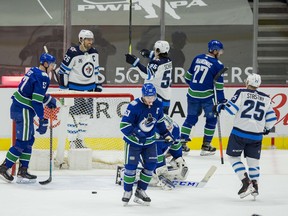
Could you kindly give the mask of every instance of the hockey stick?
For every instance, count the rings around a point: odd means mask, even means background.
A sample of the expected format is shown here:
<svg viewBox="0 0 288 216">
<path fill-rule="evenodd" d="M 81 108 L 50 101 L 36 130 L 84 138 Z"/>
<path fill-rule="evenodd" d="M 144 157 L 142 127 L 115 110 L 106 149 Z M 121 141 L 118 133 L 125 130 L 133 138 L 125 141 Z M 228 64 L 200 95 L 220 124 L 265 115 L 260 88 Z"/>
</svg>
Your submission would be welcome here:
<svg viewBox="0 0 288 216">
<path fill-rule="evenodd" d="M 219 144 L 220 152 L 221 164 L 224 164 L 223 150 L 222 139 L 221 131 L 220 118 L 218 113 L 217 115 L 217 124 L 218 132 Z M 218 72 L 214 78 L 213 82 L 214 84 L 214 105 L 217 105 L 218 104 L 216 88 L 216 83 L 219 77 L 227 71 L 228 69 L 229 68 L 225 67 L 223 69 Z"/>
<path fill-rule="evenodd" d="M 128 53 L 131 54 L 132 54 L 132 0 L 130 0 L 129 3 L 129 36 Z"/>
<path fill-rule="evenodd" d="M 53 127 L 52 123 L 53 121 L 52 117 L 52 113 L 50 113 L 50 150 L 49 148 L 50 152 L 50 162 L 49 166 L 50 164 L 49 171 L 49 177 L 48 179 L 44 181 L 40 181 L 39 184 L 44 185 L 49 184 L 52 180 L 52 166 L 53 160 L 52 156 L 53 152 L 52 153 L 53 143 Z"/>
<path fill-rule="evenodd" d="M 166 178 L 162 176 L 160 177 L 163 178 L 164 178 L 168 180 L 168 182 L 172 182 L 174 186 L 174 187 L 183 186 L 188 187 L 192 187 L 203 188 L 207 183 L 210 179 L 211 177 L 215 172 L 217 168 L 216 166 L 212 165 L 206 173 L 205 175 L 200 182 L 195 181 L 179 180 L 175 180 L 171 181 Z M 124 167 L 122 166 L 117 166 L 116 177 L 116 178 L 115 184 L 121 185 L 123 180 L 120 173 L 121 171 Z M 141 168 L 136 168 L 139 169 L 143 169 Z M 134 182 L 137 183 L 137 182 L 138 181 Z"/>
<path fill-rule="evenodd" d="M 215 172 L 217 168 L 216 166 L 212 165 L 203 178 L 200 182 L 192 181 L 178 180 L 174 180 L 172 181 L 175 186 L 181 186 L 192 187 L 203 188 L 207 183 L 211 177 Z"/>
</svg>

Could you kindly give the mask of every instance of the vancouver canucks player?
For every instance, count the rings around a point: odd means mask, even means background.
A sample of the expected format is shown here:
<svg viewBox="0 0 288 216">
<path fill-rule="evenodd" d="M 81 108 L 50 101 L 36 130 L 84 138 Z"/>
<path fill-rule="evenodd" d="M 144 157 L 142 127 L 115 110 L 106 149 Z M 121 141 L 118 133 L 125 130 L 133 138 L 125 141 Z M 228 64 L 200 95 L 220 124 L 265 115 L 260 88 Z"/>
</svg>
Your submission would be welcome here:
<svg viewBox="0 0 288 216">
<path fill-rule="evenodd" d="M 181 131 L 181 139 L 189 140 L 190 133 L 192 128 L 198 122 L 198 118 L 204 109 L 204 117 L 206 118 L 206 122 L 204 128 L 204 135 L 202 147 L 201 156 L 215 154 L 216 148 L 211 146 L 211 141 L 213 137 L 217 121 L 217 118 L 212 111 L 213 106 L 214 104 L 213 99 L 215 93 L 218 99 L 217 101 L 221 103 L 225 102 L 226 100 L 224 96 L 223 85 L 223 76 L 219 77 L 216 83 L 216 92 L 213 91 L 214 87 L 213 81 L 218 72 L 224 68 L 223 64 L 218 59 L 223 52 L 224 47 L 220 41 L 216 40 L 211 40 L 208 44 L 208 54 L 203 54 L 197 55 L 193 60 L 189 69 L 185 74 L 185 81 L 189 86 L 187 96 L 187 116 L 182 126 Z M 183 151 L 188 152 L 191 151 L 184 142 L 183 145 Z"/>
<path fill-rule="evenodd" d="M 164 119 L 162 102 L 156 97 L 156 90 L 152 83 L 145 83 L 142 88 L 142 97 L 136 99 L 129 104 L 124 114 L 120 124 L 120 128 L 124 136 L 123 138 L 125 142 L 125 160 L 124 183 L 124 194 L 122 198 L 124 205 L 127 205 L 133 193 L 133 185 L 135 181 L 137 168 L 141 156 L 143 163 L 143 168 L 140 174 L 140 178 L 137 184 L 137 188 L 135 194 L 134 202 L 146 205 L 150 204 L 151 200 L 146 193 L 146 190 L 151 179 L 152 175 L 157 163 L 157 149 L 155 141 L 156 129 L 157 128 L 160 135 L 162 135 L 169 143 L 173 140 L 172 136 L 165 126 Z"/>
<path fill-rule="evenodd" d="M 47 133 L 46 132 L 48 124 L 48 120 L 44 118 L 44 106 L 46 105 L 50 108 L 56 108 L 56 99 L 45 93 L 50 85 L 50 80 L 49 76 L 52 70 L 54 70 L 56 65 L 56 60 L 54 56 L 45 53 L 40 56 L 40 67 L 33 67 L 25 74 L 20 83 L 16 92 L 12 96 L 12 104 L 10 110 L 10 116 L 16 123 L 16 144 L 10 148 L 6 155 L 6 158 L 0 168 L 0 177 L 8 182 L 12 182 L 14 178 L 8 171 L 16 162 L 19 158 L 20 165 L 17 174 L 17 183 L 35 183 L 37 176 L 29 174 L 27 170 L 29 166 L 29 163 L 32 152 L 32 147 L 34 143 L 34 125 L 33 120 L 35 115 L 37 115 L 39 119 L 39 127 L 35 130 L 41 134 Z"/>
</svg>

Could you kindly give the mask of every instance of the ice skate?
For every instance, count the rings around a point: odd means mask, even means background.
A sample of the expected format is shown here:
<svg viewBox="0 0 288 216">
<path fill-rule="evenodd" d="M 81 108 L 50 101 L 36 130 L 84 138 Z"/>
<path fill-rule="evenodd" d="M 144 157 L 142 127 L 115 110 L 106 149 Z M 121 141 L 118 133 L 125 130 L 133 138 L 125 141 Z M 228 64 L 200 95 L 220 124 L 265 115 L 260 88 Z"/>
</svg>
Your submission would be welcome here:
<svg viewBox="0 0 288 216">
<path fill-rule="evenodd" d="M 16 182 L 20 184 L 26 184 L 35 183 L 37 178 L 37 176 L 35 175 L 29 174 L 27 170 L 29 168 L 24 167 L 20 167 L 17 174 L 17 180 Z"/>
<path fill-rule="evenodd" d="M 210 143 L 206 142 L 204 142 L 202 146 L 200 154 L 201 156 L 205 156 L 214 155 L 216 151 L 216 148 L 212 146 L 211 145 Z"/>
<path fill-rule="evenodd" d="M 0 166 L 0 178 L 9 183 L 13 181 L 14 179 L 14 177 L 10 174 L 8 170 L 10 170 L 6 167 L 5 162 L 1 165 Z"/>
<path fill-rule="evenodd" d="M 191 149 L 187 146 L 187 142 L 191 141 L 191 140 L 189 137 L 186 141 L 185 139 L 185 142 L 182 142 L 182 150 L 184 153 L 188 153 L 190 150 Z"/>
<path fill-rule="evenodd" d="M 130 191 L 124 191 L 123 197 L 122 198 L 123 206 L 127 206 L 129 201 L 130 201 L 132 194 L 133 191 L 132 190 Z"/>
<path fill-rule="evenodd" d="M 247 174 L 248 173 L 244 173 L 245 178 L 243 179 L 242 180 L 242 186 L 238 193 L 238 195 L 239 195 L 241 199 L 247 196 L 255 191 L 254 187 L 253 187 L 252 183 L 249 178 Z"/>
<path fill-rule="evenodd" d="M 88 148 L 84 145 L 84 141 L 80 139 L 77 138 L 76 140 L 72 141 L 70 141 L 70 149 L 79 149 Z"/>
<path fill-rule="evenodd" d="M 252 183 L 254 190 L 255 188 L 254 192 L 251 193 L 251 194 L 254 198 L 254 200 L 257 198 L 255 197 L 259 195 L 258 188 L 258 184 L 257 180 L 252 180 Z"/>
<path fill-rule="evenodd" d="M 139 204 L 149 206 L 151 201 L 150 197 L 148 197 L 148 196 L 145 191 L 146 190 L 143 190 L 139 188 L 138 187 L 135 193 L 135 195 L 134 202 Z"/>
</svg>

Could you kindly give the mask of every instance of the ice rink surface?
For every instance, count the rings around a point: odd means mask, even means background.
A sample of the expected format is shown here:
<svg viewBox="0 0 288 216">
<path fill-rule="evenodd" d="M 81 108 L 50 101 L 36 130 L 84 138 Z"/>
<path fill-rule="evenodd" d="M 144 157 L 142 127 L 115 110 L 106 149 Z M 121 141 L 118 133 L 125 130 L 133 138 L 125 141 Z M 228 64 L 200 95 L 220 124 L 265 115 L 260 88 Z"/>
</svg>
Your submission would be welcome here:
<svg viewBox="0 0 288 216">
<path fill-rule="evenodd" d="M 260 170 L 259 195 L 254 202 L 252 195 L 240 200 L 237 193 L 241 186 L 241 182 L 233 171 L 225 155 L 224 159 L 225 163 L 221 165 L 219 154 L 207 157 L 203 157 L 199 156 L 199 151 L 192 151 L 185 158 L 188 164 L 190 170 L 189 175 L 187 180 L 196 181 L 200 181 L 212 164 L 218 167 L 216 171 L 204 188 L 182 187 L 178 187 L 171 191 L 166 191 L 153 187 L 148 188 L 147 194 L 151 197 L 152 201 L 150 206 L 142 206 L 133 202 L 132 199 L 127 207 L 123 207 L 121 199 L 123 194 L 123 187 L 115 184 L 115 170 L 106 170 L 96 169 L 87 171 L 53 170 L 53 180 L 50 184 L 43 186 L 39 184 L 22 185 L 0 181 L 0 215 L 3 216 L 14 214 L 24 216 L 89 216 L 93 215 L 108 216 L 145 216 L 149 215 L 178 216 L 249 216 L 256 214 L 263 216 L 283 216 L 288 215 L 288 150 L 263 150 L 260 162 Z M 35 172 L 30 172 L 37 175 L 40 182 L 48 178 L 48 171 Z M 97 191 L 97 194 L 92 194 L 92 191 Z M 0 160 L 4 158 L 2 153 Z"/>
</svg>

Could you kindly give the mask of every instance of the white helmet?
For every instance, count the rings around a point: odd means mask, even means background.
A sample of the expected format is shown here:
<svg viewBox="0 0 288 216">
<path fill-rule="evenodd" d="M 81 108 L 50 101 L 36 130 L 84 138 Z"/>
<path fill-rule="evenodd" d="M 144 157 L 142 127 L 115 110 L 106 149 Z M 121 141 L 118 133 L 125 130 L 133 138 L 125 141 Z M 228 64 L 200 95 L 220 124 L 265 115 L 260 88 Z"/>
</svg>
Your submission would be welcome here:
<svg viewBox="0 0 288 216">
<path fill-rule="evenodd" d="M 160 40 L 156 42 L 155 43 L 154 47 L 155 51 L 157 49 L 159 49 L 160 53 L 168 53 L 170 49 L 170 46 L 168 42 L 166 41 Z"/>
<path fill-rule="evenodd" d="M 81 30 L 79 33 L 78 37 L 80 44 L 82 41 L 82 40 L 86 39 L 84 38 L 94 39 L 94 34 L 89 30 Z"/>
<path fill-rule="evenodd" d="M 249 74 L 246 80 L 246 84 L 254 87 L 257 88 L 261 85 L 261 76 L 257 74 L 253 73 L 251 74 Z"/>
</svg>

